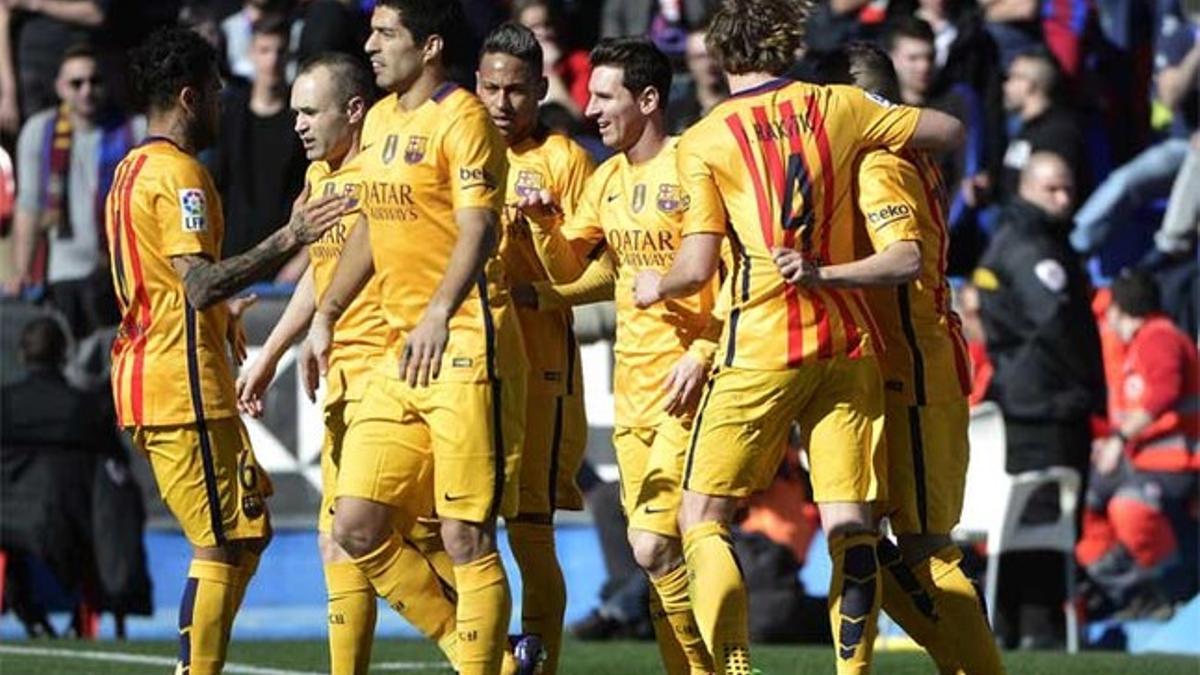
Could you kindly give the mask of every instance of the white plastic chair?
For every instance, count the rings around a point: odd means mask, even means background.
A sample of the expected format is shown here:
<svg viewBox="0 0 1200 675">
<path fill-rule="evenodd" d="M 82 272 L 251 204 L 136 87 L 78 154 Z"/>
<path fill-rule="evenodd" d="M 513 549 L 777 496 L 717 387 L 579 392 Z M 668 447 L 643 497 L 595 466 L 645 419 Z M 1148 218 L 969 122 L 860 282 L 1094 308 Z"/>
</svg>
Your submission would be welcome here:
<svg viewBox="0 0 1200 675">
<path fill-rule="evenodd" d="M 997 602 L 998 573 L 1001 553 L 1030 550 L 1049 550 L 1063 553 L 1065 562 L 1066 600 L 1064 604 L 1068 653 L 1078 652 L 1078 617 L 1074 607 L 1075 589 L 1074 543 L 1076 539 L 1075 517 L 1080 491 L 1080 477 L 1075 470 L 1064 467 L 1054 467 L 1011 475 L 1005 471 L 1006 440 L 1003 417 L 998 407 L 990 401 L 972 408 L 969 430 L 970 454 L 962 514 L 954 535 L 960 539 L 985 539 L 989 558 L 985 583 L 985 598 L 990 619 L 994 624 Z M 1057 485 L 1059 495 L 1059 517 L 1054 523 L 1020 524 L 1020 518 L 1032 496 L 1042 485 Z"/>
</svg>

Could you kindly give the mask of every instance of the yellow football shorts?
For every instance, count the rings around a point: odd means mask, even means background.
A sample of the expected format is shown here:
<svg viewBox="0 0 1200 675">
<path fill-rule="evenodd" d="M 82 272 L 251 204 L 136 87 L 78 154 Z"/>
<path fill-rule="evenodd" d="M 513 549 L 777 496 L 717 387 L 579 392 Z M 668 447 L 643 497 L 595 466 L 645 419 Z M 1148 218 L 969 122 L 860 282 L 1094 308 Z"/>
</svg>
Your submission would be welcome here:
<svg viewBox="0 0 1200 675">
<path fill-rule="evenodd" d="M 839 358 L 808 362 L 798 368 L 779 371 L 758 371 L 724 367 L 713 375 L 701 404 L 685 462 L 684 489 L 710 495 L 741 498 L 768 487 L 782 461 L 791 421 L 799 421 L 804 447 L 808 449 L 814 502 L 872 502 L 885 497 L 886 467 L 884 463 L 882 382 L 874 357 L 854 359 Z"/>
<path fill-rule="evenodd" d="M 968 428 L 969 408 L 965 398 L 953 402 L 921 406 L 910 406 L 902 402 L 887 400 L 885 420 L 888 487 L 886 513 L 896 534 L 948 534 L 958 522 L 962 508 L 969 454 Z"/>
<path fill-rule="evenodd" d="M 327 534 L 332 534 L 333 518 L 337 484 L 346 434 L 351 422 L 357 412 L 359 400 L 342 400 L 326 406 L 323 413 L 324 433 L 320 459 L 321 463 L 322 497 L 318 519 L 318 531 Z"/>
<path fill-rule="evenodd" d="M 266 498 L 272 494 L 272 485 L 266 473 L 258 466 L 245 429 L 239 417 L 230 417 L 183 425 L 134 427 L 130 429 L 133 441 L 147 456 L 163 501 L 178 521 L 189 543 L 198 547 L 215 547 L 230 541 L 261 538 L 271 532 Z"/>
<path fill-rule="evenodd" d="M 677 519 L 682 497 L 681 482 L 684 461 L 691 429 L 691 421 L 665 416 L 663 421 L 652 427 L 616 427 L 612 438 L 620 474 L 622 504 L 631 529 L 638 529 L 676 538 L 680 536 Z"/>
<path fill-rule="evenodd" d="M 555 509 L 578 510 L 583 509 L 583 497 L 575 479 L 582 463 L 586 447 L 588 430 L 583 396 L 579 393 L 570 395 L 552 395 L 531 392 L 528 396 L 525 418 L 524 443 L 521 448 L 519 494 L 519 511 L 522 516 L 549 516 Z"/>
<path fill-rule="evenodd" d="M 491 521 L 497 516 L 511 517 L 516 515 L 519 495 L 517 485 L 525 411 L 525 379 L 512 378 L 493 383 L 436 382 L 424 388 L 409 386 L 395 376 L 381 373 L 373 377 L 345 435 L 335 497 L 355 497 L 391 505 L 411 517 L 430 516 L 480 523 Z"/>
</svg>

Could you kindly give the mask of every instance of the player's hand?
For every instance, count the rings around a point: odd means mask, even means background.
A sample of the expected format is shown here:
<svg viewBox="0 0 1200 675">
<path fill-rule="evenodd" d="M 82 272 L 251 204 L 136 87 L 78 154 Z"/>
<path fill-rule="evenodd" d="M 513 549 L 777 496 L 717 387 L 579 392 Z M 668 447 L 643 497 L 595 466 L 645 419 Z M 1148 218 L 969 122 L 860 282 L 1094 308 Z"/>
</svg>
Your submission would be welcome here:
<svg viewBox="0 0 1200 675">
<path fill-rule="evenodd" d="M 518 207 L 527 219 L 537 224 L 542 224 L 560 218 L 563 212 L 556 202 L 552 193 L 548 190 L 542 189 L 522 197 L 518 203 Z"/>
<path fill-rule="evenodd" d="M 671 417 L 682 417 L 694 413 L 698 404 L 701 392 L 707 376 L 707 369 L 701 361 L 691 354 L 684 354 L 675 364 L 664 385 L 667 392 L 667 397 L 664 409 Z"/>
<path fill-rule="evenodd" d="M 659 286 L 662 276 L 659 272 L 652 270 L 642 270 L 635 275 L 634 286 L 635 305 L 639 308 L 644 309 L 662 300 L 659 290 Z"/>
<path fill-rule="evenodd" d="M 248 308 L 257 302 L 257 295 L 252 294 L 231 299 L 226 302 L 229 315 L 226 337 L 236 364 L 240 366 L 245 362 L 247 355 L 247 338 L 240 318 Z"/>
<path fill-rule="evenodd" d="M 332 345 L 333 323 L 326 315 L 319 311 L 314 314 L 306 341 L 317 363 L 319 375 L 323 376 L 327 374 Z"/>
<path fill-rule="evenodd" d="M 312 201 L 308 201 L 309 187 L 306 185 L 300 196 L 294 202 L 292 212 L 287 226 L 295 239 L 302 244 L 309 244 L 315 241 L 340 221 L 341 217 L 351 208 L 351 201 L 340 195 L 328 195 Z"/>
<path fill-rule="evenodd" d="M 235 389 L 237 397 L 237 405 L 240 412 L 260 419 L 264 411 L 266 392 L 275 376 L 277 364 L 274 359 L 266 358 L 265 354 L 259 357 L 242 372 L 235 383 Z"/>
<path fill-rule="evenodd" d="M 1093 444 L 1092 455 L 1092 467 L 1102 475 L 1110 474 L 1117 469 L 1124 451 L 1124 442 L 1118 437 L 1114 435 L 1099 439 Z"/>
<path fill-rule="evenodd" d="M 536 310 L 538 309 L 538 295 L 532 284 L 523 283 L 512 287 L 510 290 L 510 295 L 515 305 L 519 307 Z"/>
<path fill-rule="evenodd" d="M 301 377 L 302 386 L 308 400 L 312 403 L 316 403 L 316 393 L 319 387 L 320 377 L 320 366 L 312 345 L 308 340 L 304 340 L 299 347 L 297 357 L 297 362 Z"/>
<path fill-rule="evenodd" d="M 431 379 L 436 380 L 440 372 L 441 361 L 449 336 L 447 315 L 428 309 L 421 320 L 409 335 L 403 351 L 399 367 L 401 378 L 405 380 L 410 387 L 427 387 Z"/>
<path fill-rule="evenodd" d="M 788 283 L 798 286 L 810 286 L 819 285 L 821 281 L 820 272 L 820 266 L 814 261 L 804 258 L 800 252 L 789 248 L 775 248 L 772 253 L 774 261 L 781 275 Z"/>
</svg>

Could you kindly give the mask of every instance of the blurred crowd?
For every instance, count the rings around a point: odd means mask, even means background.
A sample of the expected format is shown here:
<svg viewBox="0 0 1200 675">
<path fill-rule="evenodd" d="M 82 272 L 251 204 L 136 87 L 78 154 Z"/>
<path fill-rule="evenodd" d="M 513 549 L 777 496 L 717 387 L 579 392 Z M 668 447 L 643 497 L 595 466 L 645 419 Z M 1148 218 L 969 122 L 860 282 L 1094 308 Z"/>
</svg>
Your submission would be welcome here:
<svg viewBox="0 0 1200 675">
<path fill-rule="evenodd" d="M 1008 470 L 1014 473 L 1052 466 L 1071 466 L 1085 479 L 1078 562 L 1088 575 L 1083 594 L 1091 614 L 1161 615 L 1195 591 L 1196 475 L 1200 468 L 1196 347 L 1198 286 L 1196 243 L 1200 204 L 1200 0 L 820 0 L 810 13 L 806 51 L 797 54 L 793 76 L 813 80 L 824 55 L 849 40 L 881 43 L 891 58 L 901 84 L 893 99 L 950 112 L 967 124 L 969 140 L 961 151 L 939 158 L 948 192 L 948 272 L 959 279 L 958 304 L 972 342 L 976 400 L 995 400 L 1008 428 Z M 127 50 L 157 26 L 181 22 L 219 48 L 225 84 L 220 139 L 202 155 L 222 196 L 228 229 L 223 254 L 245 252 L 284 221 L 302 186 L 305 162 L 289 105 L 289 83 L 303 60 L 330 49 L 361 56 L 372 0 L 0 0 L 0 279 L 7 300 L 53 308 L 74 343 L 105 335 L 118 322 L 107 263 L 104 203 L 115 165 L 145 134 L 145 120 L 130 108 L 124 73 Z M 704 47 L 705 20 L 718 0 L 463 0 L 475 39 L 506 19 L 532 28 L 543 49 L 548 92 L 540 113 L 545 126 L 570 133 L 601 160 L 605 151 L 587 117 L 590 47 L 600 36 L 647 35 L 671 58 L 676 70 L 670 93 L 669 124 L 678 133 L 728 97 L 722 76 Z M 1054 643 L 1064 589 L 1024 582 L 1003 584 L 1000 634 L 1010 645 Z M 303 257 L 274 271 L 273 282 L 287 290 L 304 268 Z M 617 635 L 613 610 L 580 629 L 590 635 Z M 1012 558 L 1013 571 L 1054 564 L 1040 555 Z M 780 535 L 799 566 L 805 556 L 792 531 Z M 1055 504 L 1032 505 L 1028 519 L 1054 518 Z M 455 76 L 470 86 L 474 68 L 464 62 Z M 5 419 L 5 453 L 14 444 Z M 785 531 L 797 518 L 781 517 Z"/>
</svg>

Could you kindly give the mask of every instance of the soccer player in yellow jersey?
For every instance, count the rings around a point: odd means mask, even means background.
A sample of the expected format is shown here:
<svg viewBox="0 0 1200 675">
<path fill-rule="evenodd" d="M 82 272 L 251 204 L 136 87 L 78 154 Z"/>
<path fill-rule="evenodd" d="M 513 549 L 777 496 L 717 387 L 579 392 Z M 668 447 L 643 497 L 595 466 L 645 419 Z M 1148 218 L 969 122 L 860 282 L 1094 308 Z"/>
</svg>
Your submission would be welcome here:
<svg viewBox="0 0 1200 675">
<path fill-rule="evenodd" d="M 867 672 L 879 603 L 872 503 L 882 499 L 883 387 L 874 355 L 878 338 L 861 292 L 841 289 L 802 290 L 785 282 L 773 262 L 776 249 L 794 249 L 827 265 L 853 260 L 852 165 L 862 149 L 949 148 L 959 143 L 963 126 L 946 115 L 893 105 L 849 87 L 820 87 L 781 78 L 801 44 L 807 4 L 788 0 L 724 0 L 710 22 L 706 43 L 726 73 L 733 96 L 682 135 L 678 152 L 680 180 L 692 203 L 684 218 L 684 240 L 670 272 L 662 278 L 650 271 L 638 276 L 637 293 L 640 306 L 689 295 L 708 284 L 716 268 L 721 240 L 728 235 L 736 252 L 728 289 L 732 300 L 714 373 L 699 409 L 686 464 L 681 520 L 694 612 L 720 673 L 749 673 L 745 589 L 728 536 L 738 499 L 766 486 L 778 466 L 791 420 L 799 419 L 810 458 L 814 494 L 828 537 L 833 570 L 829 599 L 838 673 Z"/>
<path fill-rule="evenodd" d="M 616 413 L 613 441 L 621 476 L 623 505 L 629 521 L 629 537 L 635 558 L 650 577 L 655 591 L 651 615 L 666 668 L 672 675 L 711 672 L 712 666 L 698 634 L 688 601 L 688 571 L 683 565 L 677 517 L 684 457 L 694 406 L 716 344 L 705 339 L 717 290 L 713 280 L 692 297 L 642 310 L 634 306 L 633 279 L 640 269 L 667 270 L 676 255 L 689 196 L 680 187 L 676 169 L 676 140 L 665 133 L 664 114 L 672 74 L 667 58 L 648 41 L 637 37 L 602 40 L 591 53 L 590 100 L 585 113 L 597 122 L 604 144 L 620 152 L 593 172 L 572 215 L 564 220 L 547 189 L 523 195 L 520 206 L 532 222 L 534 241 L 550 278 L 565 283 L 579 277 L 590 259 L 608 253 L 616 258 L 617 331 L 614 382 Z"/>
<path fill-rule="evenodd" d="M 311 317 L 331 278 L 347 236 L 358 223 L 363 175 L 357 158 L 363 122 L 374 91 L 373 76 L 362 61 L 345 54 L 325 53 L 303 64 L 292 89 L 291 106 L 296 115 L 296 129 L 311 161 L 306 180 L 312 199 L 325 194 L 342 194 L 356 201 L 340 223 L 309 247 L 310 263 L 280 319 L 264 344 L 260 355 L 237 380 L 239 406 L 246 414 L 261 416 L 265 393 L 286 350 L 308 328 Z M 372 371 L 384 352 L 388 329 L 381 313 L 377 284 L 369 283 L 336 323 L 323 404 L 325 432 L 321 455 L 323 498 L 318 517 L 318 543 L 324 566 L 329 602 L 329 641 L 332 675 L 364 674 L 369 664 L 376 617 L 375 588 L 331 536 L 333 504 L 346 430 L 354 417 Z M 438 569 L 450 570 L 444 551 L 424 550 L 431 564 L 413 565 L 403 577 L 401 614 L 428 637 L 439 643 L 452 663 L 457 662 L 454 605 L 442 590 L 450 581 L 439 578 Z M 318 377 L 317 365 L 311 352 L 302 348 L 298 363 L 308 396 L 315 397 Z M 404 547 L 440 541 L 435 531 L 420 523 L 404 538 Z"/>
<path fill-rule="evenodd" d="M 246 588 L 271 534 L 265 498 L 271 493 L 270 481 L 257 465 L 238 413 L 227 343 L 238 345 L 239 326 L 225 300 L 336 224 L 346 204 L 337 196 L 295 207 L 290 222 L 248 252 L 224 261 L 218 258 L 224 230 L 219 196 L 210 177 L 194 156 L 217 138 L 220 81 L 215 51 L 193 32 L 168 28 L 152 34 L 133 56 L 133 84 L 146 105 L 149 137 L 119 163 L 105 206 L 111 269 L 122 318 L 113 348 L 112 387 L 119 421 L 148 458 L 163 499 L 194 549 L 180 609 L 180 648 L 177 672 L 199 675 L 221 672 L 229 634 Z"/>
<path fill-rule="evenodd" d="M 524 442 L 521 452 L 519 513 L 506 521 L 508 536 L 523 579 L 522 632 L 541 636 L 548 654 L 542 671 L 547 675 L 557 673 L 566 600 L 565 585 L 555 550 L 553 520 L 555 509 L 581 510 L 584 501 L 574 479 L 582 462 L 587 436 L 581 372 L 570 307 L 517 307 L 529 366 Z M 509 167 L 500 249 L 510 285 L 516 288 L 547 281 L 547 275 L 534 248 L 528 223 L 515 205 L 522 195 L 546 189 L 558 196 L 562 209 L 570 215 L 595 164 L 583 148 L 566 136 L 549 132 L 538 125 L 538 103 L 546 94 L 541 48 L 531 30 L 516 23 L 505 23 L 490 33 L 484 40 L 476 74 L 476 92 L 506 142 Z"/>
<path fill-rule="evenodd" d="M 363 163 L 362 218 L 347 238 L 331 281 L 314 315 L 309 338 L 325 372 L 335 325 L 373 273 L 389 331 L 384 357 L 346 433 L 337 485 L 333 537 L 392 605 L 405 600 L 397 591 L 412 564 L 423 564 L 400 538 L 414 518 L 436 512 L 457 585 L 458 672 L 475 675 L 500 672 L 511 603 L 506 575 L 495 545 L 495 518 L 516 515 L 516 482 L 525 408 L 524 393 L 527 363 L 496 250 L 506 174 L 505 144 L 477 98 L 448 81 L 446 71 L 463 33 L 464 19 L 457 0 L 384 0 L 375 5 L 367 47 L 378 85 L 391 92 L 367 112 L 360 155 Z"/>
<path fill-rule="evenodd" d="M 959 318 L 950 307 L 950 290 L 945 276 L 948 236 L 944 186 L 937 166 L 926 153 L 877 149 L 862 154 L 857 169 L 857 200 L 860 213 L 855 233 L 861 259 L 823 267 L 793 251 L 781 251 L 775 260 L 785 278 L 805 289 L 862 287 L 887 349 L 881 359 L 885 393 L 885 433 L 887 449 L 887 498 L 884 510 L 898 543 L 882 538 L 877 548 L 881 566 L 882 606 L 933 656 L 941 672 L 992 675 L 1004 670 L 974 586 L 960 568 L 961 553 L 949 536 L 960 515 L 968 460 L 968 426 L 969 360 Z M 823 82 L 855 85 L 893 101 L 900 94 L 891 60 L 884 51 L 868 43 L 852 43 L 831 54 L 820 66 Z"/>
</svg>

